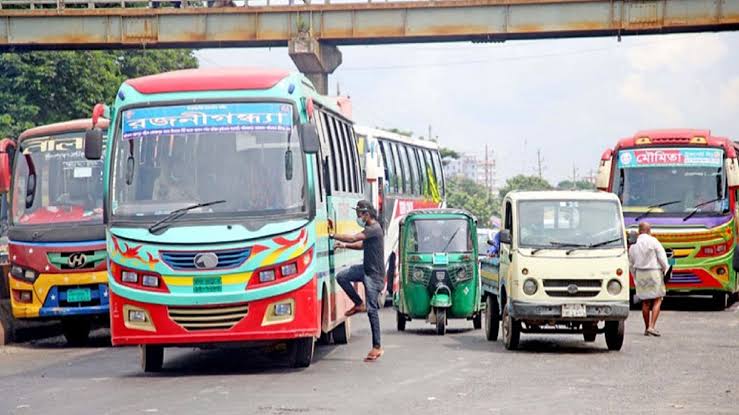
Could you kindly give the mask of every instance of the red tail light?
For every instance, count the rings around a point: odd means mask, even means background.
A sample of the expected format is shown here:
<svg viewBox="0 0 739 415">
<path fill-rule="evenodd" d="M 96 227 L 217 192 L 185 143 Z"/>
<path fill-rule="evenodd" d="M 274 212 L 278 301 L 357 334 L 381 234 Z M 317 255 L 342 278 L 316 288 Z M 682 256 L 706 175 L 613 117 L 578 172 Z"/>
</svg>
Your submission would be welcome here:
<svg viewBox="0 0 739 415">
<path fill-rule="evenodd" d="M 251 287 L 263 287 L 289 280 L 303 274 L 312 261 L 312 254 L 313 248 L 312 247 L 296 258 L 282 263 L 272 265 L 258 269 L 253 272 L 247 285 L 247 289 Z"/>
<path fill-rule="evenodd" d="M 131 288 L 150 291 L 161 292 L 169 292 L 168 288 L 164 280 L 160 274 L 154 272 L 143 270 L 130 269 L 111 261 L 110 264 L 110 270 L 116 282 L 120 284 Z"/>
</svg>

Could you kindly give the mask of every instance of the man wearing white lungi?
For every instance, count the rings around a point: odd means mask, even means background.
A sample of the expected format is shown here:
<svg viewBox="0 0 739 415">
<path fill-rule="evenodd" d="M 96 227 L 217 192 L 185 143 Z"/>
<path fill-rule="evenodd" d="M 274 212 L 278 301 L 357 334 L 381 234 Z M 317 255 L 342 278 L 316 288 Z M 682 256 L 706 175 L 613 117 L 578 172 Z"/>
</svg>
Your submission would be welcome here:
<svg viewBox="0 0 739 415">
<path fill-rule="evenodd" d="M 668 272 L 669 266 L 665 250 L 659 241 L 651 235 L 651 226 L 646 222 L 640 222 L 639 227 L 639 235 L 636 243 L 629 248 L 630 269 L 635 280 L 636 288 L 636 298 L 642 301 L 642 312 L 645 325 L 644 335 L 661 336 L 655 327 L 660 311 L 662 300 L 665 295 L 664 275 Z"/>
</svg>

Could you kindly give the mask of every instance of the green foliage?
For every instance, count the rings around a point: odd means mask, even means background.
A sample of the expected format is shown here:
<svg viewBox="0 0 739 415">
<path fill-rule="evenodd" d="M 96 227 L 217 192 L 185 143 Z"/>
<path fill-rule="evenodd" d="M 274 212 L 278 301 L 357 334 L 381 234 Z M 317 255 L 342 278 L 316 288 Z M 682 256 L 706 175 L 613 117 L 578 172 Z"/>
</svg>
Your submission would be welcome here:
<svg viewBox="0 0 739 415">
<path fill-rule="evenodd" d="M 172 70 L 197 67 L 197 61 L 191 50 L 165 50 L 159 51 L 127 50 L 123 51 L 83 51 L 5 53 L 0 56 L 0 137 L 14 137 L 30 127 L 79 118 L 88 117 L 94 104 L 98 102 L 112 102 L 119 85 L 128 78 L 158 73 Z"/>
<path fill-rule="evenodd" d="M 468 210 L 478 218 L 478 226 L 483 227 L 489 227 L 491 216 L 499 214 L 499 201 L 495 197 L 490 195 L 486 188 L 469 179 L 461 177 L 457 177 L 447 180 L 447 206 L 453 208 L 459 208 Z"/>
<path fill-rule="evenodd" d="M 537 190 L 550 190 L 553 188 L 549 182 L 537 176 L 517 175 L 507 180 L 505 186 L 499 190 L 500 200 L 510 191 L 519 190 L 523 191 L 528 190 L 534 191 Z"/>
<path fill-rule="evenodd" d="M 438 150 L 440 151 L 440 155 L 442 159 L 447 158 L 459 159 L 460 158 L 460 154 L 456 151 L 452 149 L 444 147 L 442 147 Z"/>
<path fill-rule="evenodd" d="M 566 180 L 558 183 L 557 185 L 557 189 L 562 190 L 592 190 L 596 189 L 595 184 L 585 180 L 579 180 L 574 182 L 574 183 L 570 180 Z"/>
</svg>

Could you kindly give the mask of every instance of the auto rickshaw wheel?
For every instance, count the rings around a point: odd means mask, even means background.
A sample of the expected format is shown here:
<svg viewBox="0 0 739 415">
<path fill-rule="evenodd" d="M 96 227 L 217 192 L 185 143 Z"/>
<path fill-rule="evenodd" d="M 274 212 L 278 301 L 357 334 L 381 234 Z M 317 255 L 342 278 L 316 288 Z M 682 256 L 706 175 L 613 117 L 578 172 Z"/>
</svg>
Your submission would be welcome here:
<svg viewBox="0 0 739 415">
<path fill-rule="evenodd" d="M 331 331 L 331 335 L 333 339 L 335 344 L 347 344 L 351 337 L 351 321 L 348 317 L 346 320 L 337 326 Z"/>
<path fill-rule="evenodd" d="M 497 300 L 495 296 L 489 294 L 486 298 L 485 323 L 485 329 L 486 339 L 489 341 L 496 341 L 498 337 L 499 331 L 500 316 L 499 316 Z"/>
<path fill-rule="evenodd" d="M 505 348 L 509 350 L 516 350 L 519 344 L 521 331 L 521 323 L 512 318 L 508 309 L 508 304 L 505 304 L 503 311 L 503 320 L 502 324 L 503 328 L 503 337 Z"/>
<path fill-rule="evenodd" d="M 583 337 L 585 342 L 593 342 L 596 340 L 597 334 L 597 323 L 584 323 L 583 326 Z"/>
<path fill-rule="evenodd" d="M 446 325 L 447 321 L 446 314 L 446 308 L 436 308 L 435 312 L 436 318 L 436 330 L 438 335 L 445 335 L 446 331 Z"/>
<path fill-rule="evenodd" d="M 399 311 L 396 311 L 396 318 L 397 330 L 403 332 L 401 331 L 405 331 L 407 321 L 405 316 Z"/>
<path fill-rule="evenodd" d="M 605 324 L 605 336 L 606 342 L 608 349 L 613 351 L 617 351 L 621 349 L 624 341 L 625 325 L 624 321 L 607 321 Z"/>
<path fill-rule="evenodd" d="M 144 372 L 149 373 L 161 371 L 163 365 L 164 355 L 164 349 L 162 346 L 150 345 L 143 345 L 140 347 L 141 351 L 141 365 Z"/>
<path fill-rule="evenodd" d="M 292 341 L 291 346 L 291 366 L 295 368 L 305 368 L 310 366 L 314 352 L 314 337 L 306 337 L 304 338 L 299 338 Z"/>
</svg>

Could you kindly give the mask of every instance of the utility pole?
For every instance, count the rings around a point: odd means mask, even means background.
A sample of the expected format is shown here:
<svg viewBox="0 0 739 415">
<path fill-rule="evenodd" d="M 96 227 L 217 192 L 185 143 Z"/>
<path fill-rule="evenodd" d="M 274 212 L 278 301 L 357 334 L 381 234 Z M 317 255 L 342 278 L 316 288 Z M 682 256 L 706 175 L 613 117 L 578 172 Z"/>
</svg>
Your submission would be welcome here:
<svg viewBox="0 0 739 415">
<path fill-rule="evenodd" d="M 572 186 L 572 190 L 576 190 L 577 171 L 575 164 L 573 162 L 573 167 Z"/>
<path fill-rule="evenodd" d="M 428 130 L 428 139 L 429 141 L 433 141 L 432 131 L 432 127 L 429 123 Z"/>
<path fill-rule="evenodd" d="M 541 155 L 541 148 L 537 149 L 537 161 L 538 175 L 541 180 L 543 177 L 543 170 L 542 165 L 543 161 Z"/>
<path fill-rule="evenodd" d="M 485 174 L 485 186 L 488 191 L 489 194 L 490 190 L 489 175 L 488 154 L 488 146 L 489 145 L 485 144 L 485 155 L 484 160 L 485 166 L 484 170 Z"/>
</svg>

